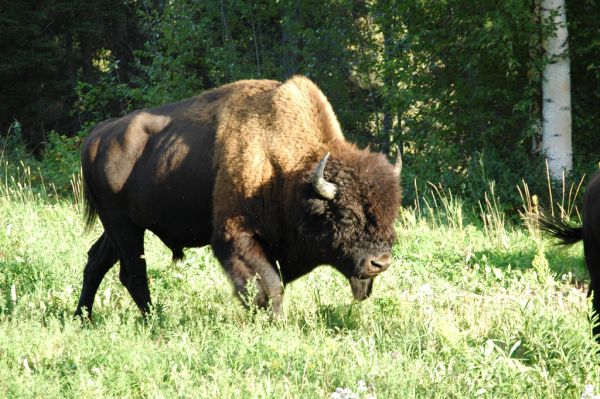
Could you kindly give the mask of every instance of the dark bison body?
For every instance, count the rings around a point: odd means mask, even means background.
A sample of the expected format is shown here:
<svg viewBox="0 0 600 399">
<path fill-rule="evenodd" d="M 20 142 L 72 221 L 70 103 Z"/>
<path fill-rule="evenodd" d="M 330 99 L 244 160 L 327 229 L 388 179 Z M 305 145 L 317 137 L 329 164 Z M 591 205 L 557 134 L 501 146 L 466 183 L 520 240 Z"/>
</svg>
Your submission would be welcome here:
<svg viewBox="0 0 600 399">
<path fill-rule="evenodd" d="M 90 249 L 76 314 L 91 313 L 96 291 L 106 272 L 120 260 L 120 279 L 142 312 L 147 312 L 151 303 L 144 256 L 143 238 L 145 230 L 153 231 L 172 251 L 175 259 L 183 256 L 183 248 L 210 245 L 239 295 L 243 294 L 249 281 L 255 280 L 257 291 L 256 304 L 279 312 L 284 285 L 322 264 L 331 264 L 348 278 L 355 298 L 360 300 L 370 296 L 374 277 L 388 267 L 391 261 L 391 247 L 395 237 L 393 225 L 400 205 L 399 169 L 389 164 L 383 155 L 359 149 L 345 140 L 331 106 L 318 88 L 306 78 L 296 77 L 284 83 L 265 80 L 239 81 L 204 93 L 194 98 L 106 121 L 95 127 L 82 145 L 82 167 L 87 205 L 87 226 L 98 215 L 104 228 L 103 234 Z"/>
<path fill-rule="evenodd" d="M 590 276 L 590 283 L 588 295 L 593 294 L 593 310 L 596 315 L 600 315 L 600 171 L 593 175 L 585 191 L 583 210 L 583 223 L 581 227 L 575 227 L 568 224 L 562 220 L 549 217 L 545 217 L 541 218 L 540 223 L 541 228 L 549 233 L 556 238 L 560 239 L 562 244 L 567 245 L 573 244 L 583 239 L 585 260 Z M 596 324 L 592 330 L 597 339 L 600 339 L 600 326 Z"/>
</svg>

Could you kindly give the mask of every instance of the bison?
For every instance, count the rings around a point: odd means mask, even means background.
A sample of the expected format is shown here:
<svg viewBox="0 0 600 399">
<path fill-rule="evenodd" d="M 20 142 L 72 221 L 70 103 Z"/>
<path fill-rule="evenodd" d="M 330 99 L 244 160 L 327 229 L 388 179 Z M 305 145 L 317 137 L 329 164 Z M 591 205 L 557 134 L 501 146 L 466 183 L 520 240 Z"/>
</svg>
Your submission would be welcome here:
<svg viewBox="0 0 600 399">
<path fill-rule="evenodd" d="M 119 279 L 144 315 L 151 307 L 143 244 L 144 230 L 151 230 L 171 250 L 175 260 L 183 256 L 183 248 L 210 245 L 238 295 L 245 296 L 248 284 L 256 285 L 255 304 L 279 315 L 284 285 L 324 264 L 332 265 L 349 280 L 354 297 L 361 301 L 371 294 L 374 278 L 389 267 L 395 234 L 394 225 L 401 199 L 399 174 L 401 162 L 391 165 L 384 155 L 360 149 L 346 140 L 328 100 L 315 84 L 307 78 L 296 76 L 283 83 L 271 80 L 243 80 L 207 91 L 193 98 L 105 121 L 96 126 L 82 144 L 81 160 L 86 204 L 86 225 L 89 229 L 97 215 L 105 230 L 88 252 L 80 297 L 75 314 L 90 316 L 96 292 L 107 271 L 120 260 Z"/>
<path fill-rule="evenodd" d="M 593 295 L 592 303 L 593 307 L 593 311 L 595 315 L 600 315 L 600 171 L 597 171 L 592 177 L 585 191 L 583 209 L 583 223 L 581 227 L 575 227 L 560 219 L 546 216 L 540 218 L 540 228 L 561 241 L 559 242 L 564 245 L 571 245 L 583 239 L 585 260 L 590 276 L 590 283 L 588 295 Z M 593 333 L 597 340 L 600 340 L 600 325 L 596 324 L 593 327 Z"/>
</svg>

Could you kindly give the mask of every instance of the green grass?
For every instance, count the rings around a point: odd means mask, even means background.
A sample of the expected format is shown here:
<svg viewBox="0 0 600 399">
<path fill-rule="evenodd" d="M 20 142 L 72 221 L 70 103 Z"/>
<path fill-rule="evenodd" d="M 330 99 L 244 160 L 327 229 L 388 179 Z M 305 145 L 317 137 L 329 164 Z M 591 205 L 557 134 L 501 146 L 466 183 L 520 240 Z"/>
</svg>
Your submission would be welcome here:
<svg viewBox="0 0 600 399">
<path fill-rule="evenodd" d="M 79 205 L 47 195 L 48 189 L 32 193 L 25 181 L 20 187 L 7 180 L 0 188 L 0 397 L 81 398 L 115 397 L 286 398 L 329 398 L 338 386 L 356 390 L 359 379 L 366 382 L 368 390 L 360 397 L 395 398 L 580 398 L 587 383 L 600 390 L 600 368 L 588 321 L 589 303 L 585 294 L 587 278 L 580 244 L 565 251 L 539 239 L 535 231 L 503 223 L 490 205 L 482 205 L 483 222 L 465 219 L 459 199 L 447 196 L 429 202 L 425 210 L 405 211 L 397 224 L 399 239 L 393 251 L 394 265 L 375 281 L 374 295 L 363 303 L 354 303 L 347 281 L 331 268 L 323 267 L 287 287 L 282 320 L 271 321 L 266 313 L 246 311 L 233 296 L 229 282 L 208 249 L 187 250 L 185 260 L 172 265 L 169 252 L 155 237 L 148 235 L 146 244 L 151 290 L 156 307 L 152 318 L 144 323 L 129 296 L 118 280 L 116 268 L 111 270 L 101 286 L 96 300 L 94 325 L 83 325 L 71 319 L 77 300 L 87 251 L 101 230 L 85 235 Z"/>
</svg>

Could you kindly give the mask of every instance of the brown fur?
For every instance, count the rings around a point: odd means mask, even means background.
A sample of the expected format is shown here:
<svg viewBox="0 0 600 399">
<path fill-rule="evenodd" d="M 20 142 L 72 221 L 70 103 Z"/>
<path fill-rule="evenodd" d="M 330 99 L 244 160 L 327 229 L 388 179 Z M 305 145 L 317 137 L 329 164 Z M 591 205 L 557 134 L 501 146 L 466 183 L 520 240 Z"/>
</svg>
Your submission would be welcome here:
<svg viewBox="0 0 600 399">
<path fill-rule="evenodd" d="M 121 279 L 144 312 L 149 301 L 143 256 L 143 230 L 151 229 L 180 257 L 182 248 L 210 244 L 239 294 L 244 294 L 247 283 L 257 276 L 257 303 L 278 312 L 284 284 L 308 272 L 320 264 L 332 264 L 348 278 L 356 298 L 363 299 L 370 294 L 374 275 L 388 267 L 391 258 L 389 254 L 394 237 L 393 225 L 400 202 L 399 178 L 384 156 L 359 149 L 345 140 L 335 114 L 323 93 L 307 78 L 295 77 L 284 83 L 266 80 L 239 81 L 204 93 L 192 99 L 136 113 L 100 124 L 85 141 L 82 150 L 82 164 L 89 203 L 88 221 L 98 212 L 106 232 L 90 250 L 78 312 L 91 308 L 97 285 L 116 257 L 121 258 Z M 325 169 L 325 179 L 339 187 L 333 200 L 324 200 L 315 193 L 311 179 L 318 162 L 328 152 L 332 153 Z"/>
</svg>

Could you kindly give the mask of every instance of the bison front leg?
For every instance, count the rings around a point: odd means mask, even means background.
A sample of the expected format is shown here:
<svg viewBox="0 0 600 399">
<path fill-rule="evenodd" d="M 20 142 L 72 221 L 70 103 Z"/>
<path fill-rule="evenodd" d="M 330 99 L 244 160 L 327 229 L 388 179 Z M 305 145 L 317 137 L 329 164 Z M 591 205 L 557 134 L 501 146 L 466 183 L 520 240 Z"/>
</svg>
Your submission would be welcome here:
<svg viewBox="0 0 600 399">
<path fill-rule="evenodd" d="M 234 235 L 226 230 L 212 238 L 213 251 L 233 283 L 235 292 L 245 305 L 247 305 L 248 288 L 249 284 L 254 284 L 257 292 L 253 302 L 259 307 L 265 309 L 271 308 L 276 317 L 280 315 L 283 292 L 283 285 L 278 271 L 269 261 L 261 245 L 251 233 L 237 231 Z"/>
</svg>

